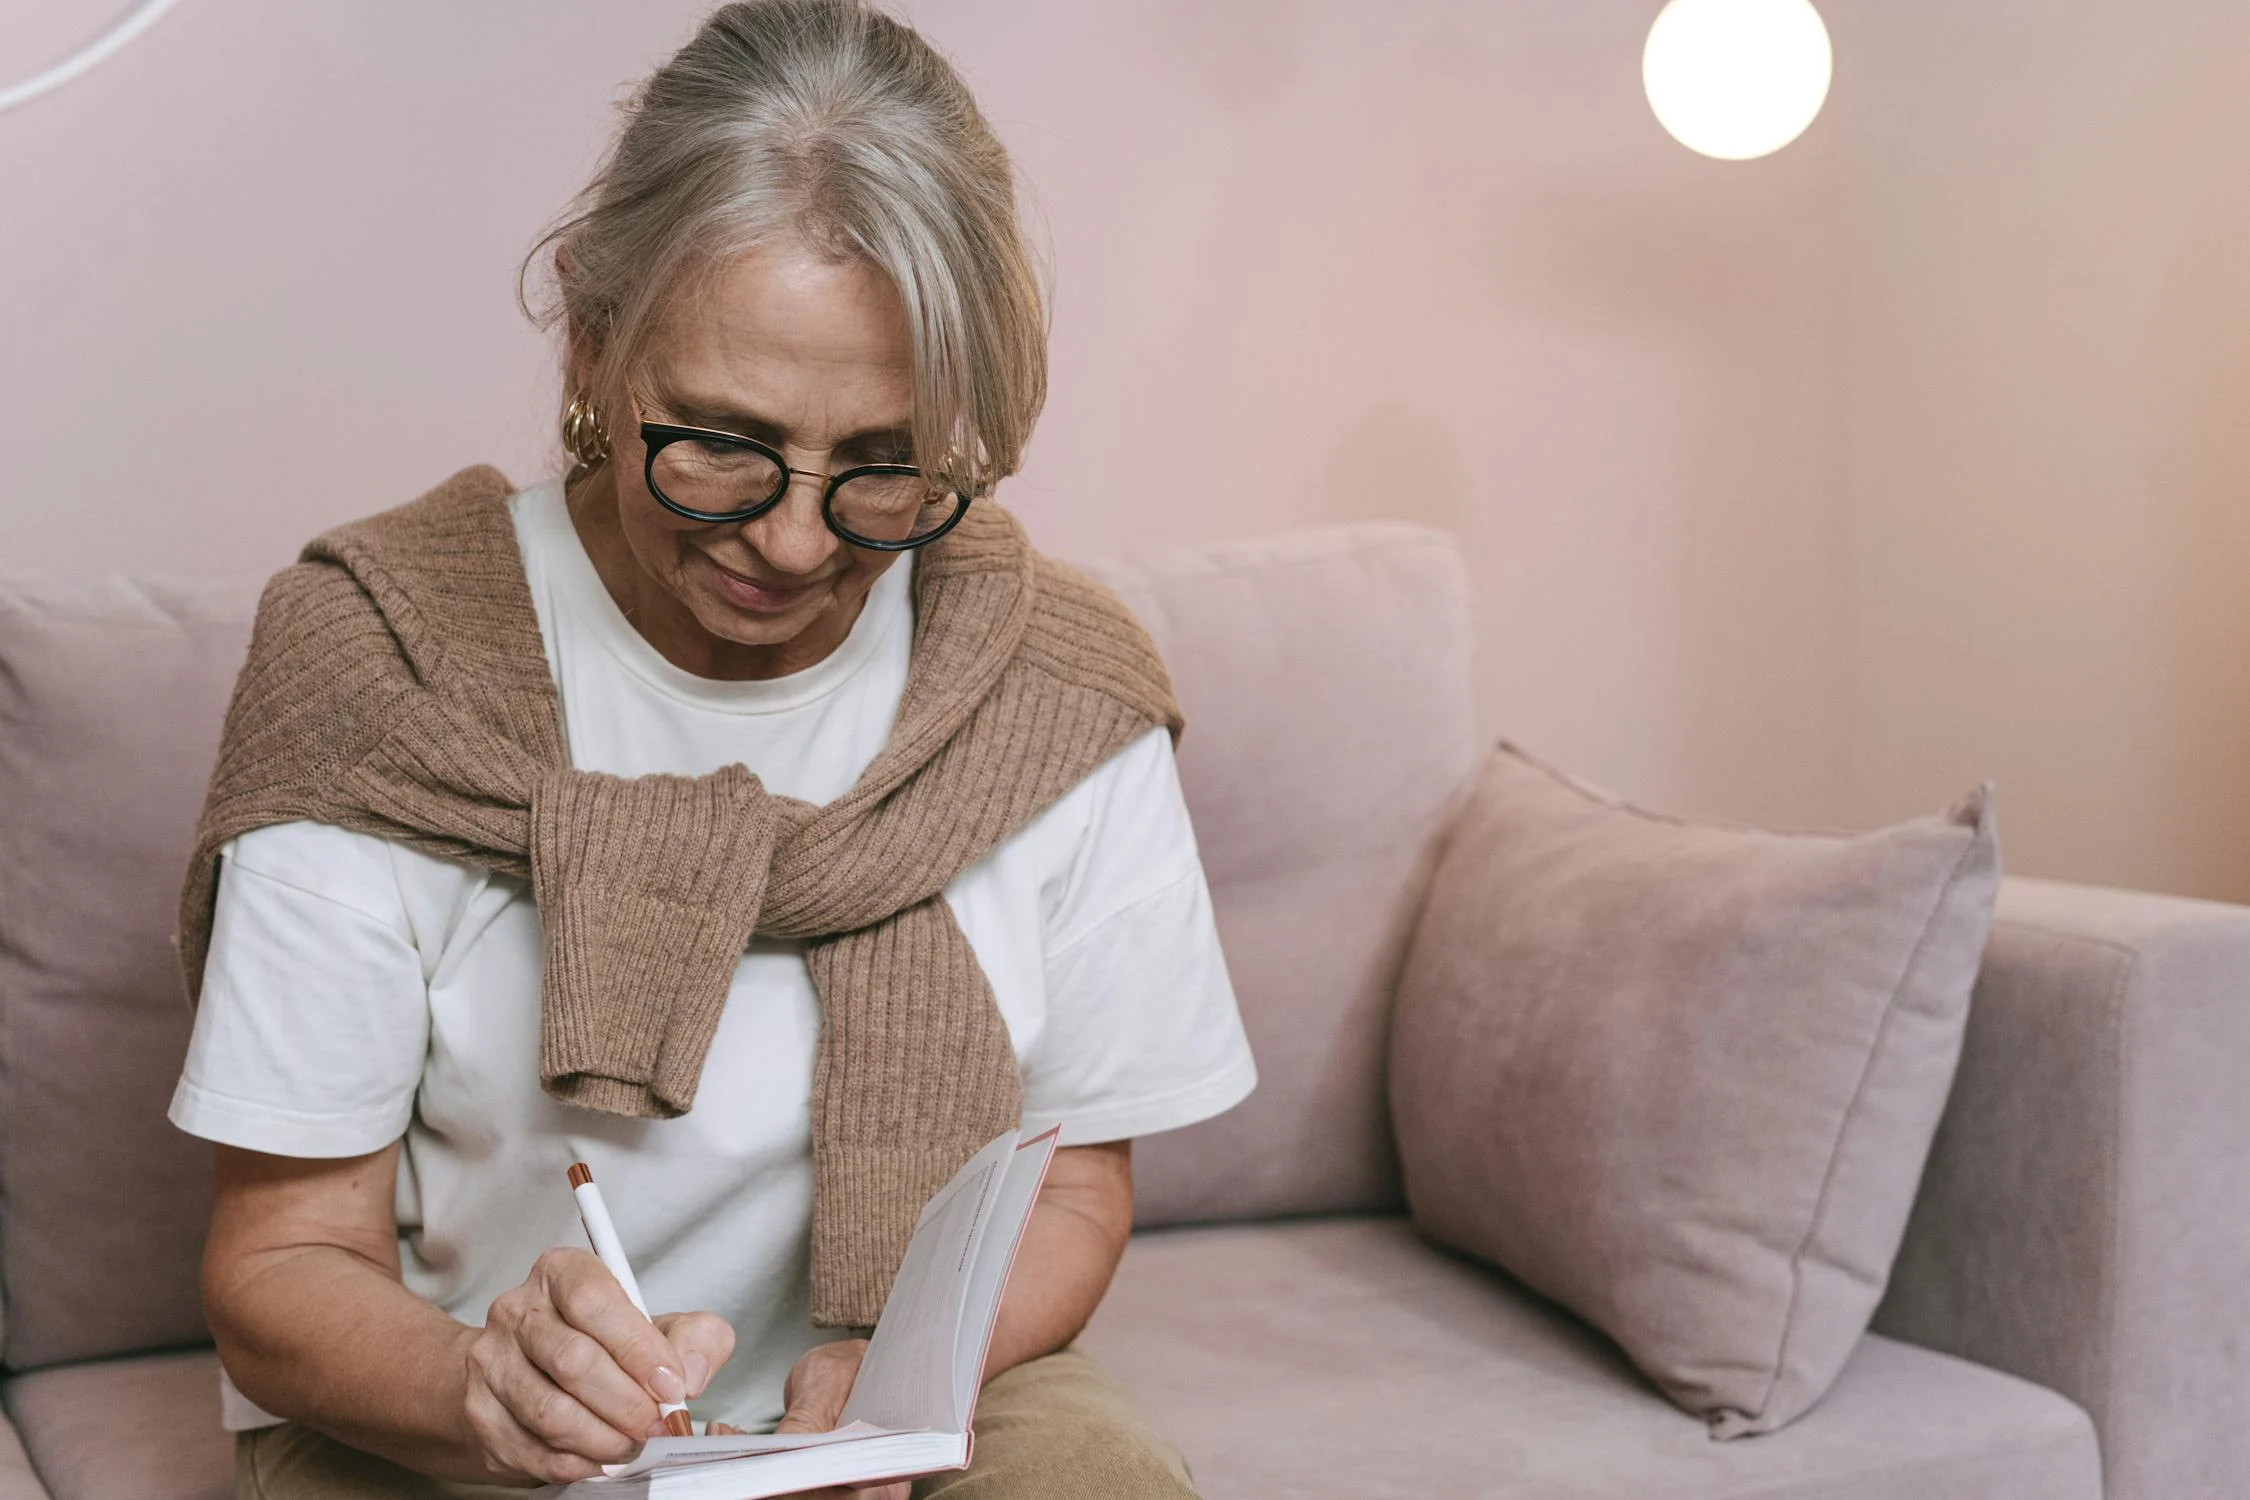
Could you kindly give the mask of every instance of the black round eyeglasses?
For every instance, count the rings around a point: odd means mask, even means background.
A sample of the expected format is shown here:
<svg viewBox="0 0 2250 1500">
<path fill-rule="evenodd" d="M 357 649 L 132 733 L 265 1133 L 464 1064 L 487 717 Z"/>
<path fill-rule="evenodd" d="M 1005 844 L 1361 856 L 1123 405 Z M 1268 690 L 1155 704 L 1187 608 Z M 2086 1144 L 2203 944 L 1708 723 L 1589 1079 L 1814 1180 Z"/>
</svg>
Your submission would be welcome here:
<svg viewBox="0 0 2250 1500">
<path fill-rule="evenodd" d="M 918 466 L 892 463 L 859 465 L 833 474 L 792 468 L 778 450 L 753 438 L 714 430 L 643 421 L 639 428 L 646 450 L 644 473 L 651 494 L 669 511 L 693 521 L 714 524 L 745 522 L 778 506 L 798 475 L 824 481 L 821 514 L 830 532 L 851 545 L 876 551 L 901 552 L 932 543 L 958 524 L 970 504 L 969 496 L 937 489 Z"/>
</svg>

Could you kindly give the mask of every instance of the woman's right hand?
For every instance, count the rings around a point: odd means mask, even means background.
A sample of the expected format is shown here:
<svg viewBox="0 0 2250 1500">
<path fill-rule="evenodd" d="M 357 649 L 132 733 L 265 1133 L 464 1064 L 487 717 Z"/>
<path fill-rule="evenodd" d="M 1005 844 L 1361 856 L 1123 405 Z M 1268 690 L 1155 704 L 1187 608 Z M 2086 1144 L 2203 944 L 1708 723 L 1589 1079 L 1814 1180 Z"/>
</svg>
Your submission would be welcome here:
<svg viewBox="0 0 2250 1500">
<path fill-rule="evenodd" d="M 663 1432 L 658 1401 L 685 1401 L 699 1394 L 733 1351 L 734 1333 L 723 1319 L 705 1312 L 666 1314 L 651 1322 L 634 1307 L 608 1269 L 588 1251 L 558 1248 L 542 1253 L 524 1281 L 493 1301 L 485 1325 L 468 1345 L 464 1421 L 496 1480 L 564 1482 L 593 1476 L 603 1464 L 629 1460 L 646 1438 Z"/>
</svg>

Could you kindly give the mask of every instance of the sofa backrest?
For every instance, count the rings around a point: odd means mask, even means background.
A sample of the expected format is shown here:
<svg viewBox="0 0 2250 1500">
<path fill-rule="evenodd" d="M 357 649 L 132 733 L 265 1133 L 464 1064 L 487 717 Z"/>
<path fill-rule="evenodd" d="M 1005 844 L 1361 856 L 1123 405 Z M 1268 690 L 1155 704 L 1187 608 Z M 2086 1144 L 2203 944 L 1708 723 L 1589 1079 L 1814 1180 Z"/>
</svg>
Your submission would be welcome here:
<svg viewBox="0 0 2250 1500">
<path fill-rule="evenodd" d="M 1261 1073 L 1257 1092 L 1226 1116 L 1136 1145 L 1137 1222 L 1144 1225 L 1398 1207 L 1402 1200 L 1385 1104 L 1384 1070 L 1391 999 L 1442 821 L 1470 773 L 1475 753 L 1465 576 L 1454 544 L 1443 533 L 1397 524 L 1309 530 L 1131 566 L 1096 567 L 1151 631 L 1172 673 L 1187 723 L 1179 759 L 1229 966 Z"/>
<path fill-rule="evenodd" d="M 1143 616 L 1172 666 L 1190 725 L 1180 757 L 1224 940 L 1262 1073 L 1260 1091 L 1228 1117 L 1146 1142 L 1138 1153 L 1144 1223 L 1391 1206 L 1398 1192 L 1381 1091 L 1390 994 L 1437 824 L 1471 760 L 1464 586 L 1451 544 L 1437 533 L 1395 526 L 1314 532 L 1100 571 Z M 228 693 L 245 650 L 256 591 L 251 583 L 0 581 L 0 1310 L 0 1358 L 14 1370 L 201 1340 L 195 1277 L 208 1200 L 208 1152 L 164 1120 L 189 1028 L 172 945 L 176 897 Z"/>
<path fill-rule="evenodd" d="M 0 1282 L 5 1332 L 0 1357 L 16 1370 L 203 1338 L 195 1276 L 208 1202 L 208 1152 L 164 1119 L 190 1027 L 171 938 L 179 889 L 228 694 L 245 649 L 256 588 L 143 581 L 0 583 Z"/>
</svg>

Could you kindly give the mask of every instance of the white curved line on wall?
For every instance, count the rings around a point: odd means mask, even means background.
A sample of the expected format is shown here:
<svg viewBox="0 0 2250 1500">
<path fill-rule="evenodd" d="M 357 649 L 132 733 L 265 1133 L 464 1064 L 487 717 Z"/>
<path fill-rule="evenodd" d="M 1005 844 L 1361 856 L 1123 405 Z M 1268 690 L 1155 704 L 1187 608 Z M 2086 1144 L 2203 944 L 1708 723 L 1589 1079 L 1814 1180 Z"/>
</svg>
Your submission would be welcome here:
<svg viewBox="0 0 2250 1500">
<path fill-rule="evenodd" d="M 177 0 L 142 0 L 106 32 L 75 54 L 17 84 L 0 89 L 0 112 L 23 105 L 59 88 L 100 64 L 154 25 Z"/>
</svg>

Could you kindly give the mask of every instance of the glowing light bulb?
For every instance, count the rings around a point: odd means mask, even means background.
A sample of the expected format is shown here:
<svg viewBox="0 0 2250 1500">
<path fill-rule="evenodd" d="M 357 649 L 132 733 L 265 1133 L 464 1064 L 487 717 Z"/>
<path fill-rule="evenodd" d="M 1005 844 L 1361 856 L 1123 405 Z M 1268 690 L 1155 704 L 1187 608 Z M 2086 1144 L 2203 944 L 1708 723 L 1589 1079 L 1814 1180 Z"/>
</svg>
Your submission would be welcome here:
<svg viewBox="0 0 2250 1500">
<path fill-rule="evenodd" d="M 1656 118 L 1673 137 L 1700 154 L 1740 161 L 1773 153 L 1797 138 L 1820 112 L 1830 86 L 1834 60 L 1828 31 L 1810 0 L 1669 0 L 1650 28 L 1643 59 L 1644 86 Z"/>
</svg>

